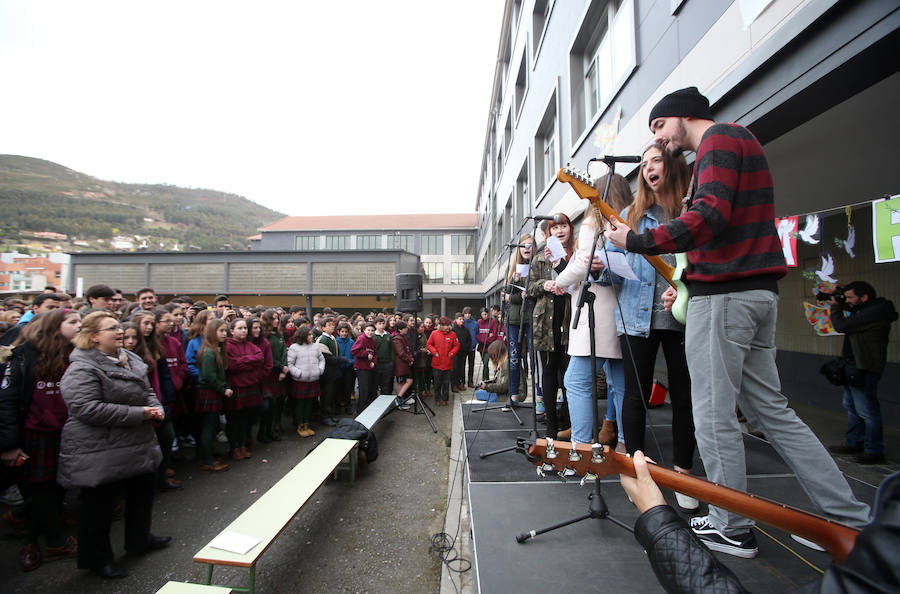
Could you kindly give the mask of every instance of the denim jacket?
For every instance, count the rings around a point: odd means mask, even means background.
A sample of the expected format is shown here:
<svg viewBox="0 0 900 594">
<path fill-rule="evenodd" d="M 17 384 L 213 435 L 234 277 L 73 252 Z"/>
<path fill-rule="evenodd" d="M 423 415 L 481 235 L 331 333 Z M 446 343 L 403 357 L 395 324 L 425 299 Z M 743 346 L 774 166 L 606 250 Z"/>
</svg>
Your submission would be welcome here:
<svg viewBox="0 0 900 594">
<path fill-rule="evenodd" d="M 645 337 L 649 336 L 655 290 L 655 284 L 658 280 L 664 282 L 658 275 L 650 263 L 641 255 L 628 252 L 611 244 L 608 240 L 605 247 L 609 251 L 624 252 L 627 260 L 640 281 L 625 279 L 611 273 L 614 282 L 620 285 L 620 289 L 615 314 L 618 335 L 626 333 L 622 325 L 623 316 L 628 335 Z M 661 225 L 648 209 L 640 220 L 639 228 L 634 232 L 641 233 Z M 621 211 L 621 217 L 625 219 L 630 206 Z M 621 303 L 625 305 L 623 313 L 620 307 Z"/>
</svg>

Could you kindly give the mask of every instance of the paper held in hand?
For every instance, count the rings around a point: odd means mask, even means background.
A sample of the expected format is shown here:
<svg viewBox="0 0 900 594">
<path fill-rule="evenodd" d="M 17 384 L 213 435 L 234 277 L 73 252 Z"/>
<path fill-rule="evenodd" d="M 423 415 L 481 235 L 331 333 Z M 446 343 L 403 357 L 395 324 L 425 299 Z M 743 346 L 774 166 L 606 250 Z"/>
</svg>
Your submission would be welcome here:
<svg viewBox="0 0 900 594">
<path fill-rule="evenodd" d="M 516 272 L 520 278 L 525 278 L 528 276 L 529 268 L 529 264 L 516 264 Z"/>
<path fill-rule="evenodd" d="M 624 253 L 601 250 L 597 250 L 595 254 L 610 271 L 623 278 L 631 280 L 640 280 L 635 274 L 633 270 L 627 261 Z"/>
<path fill-rule="evenodd" d="M 550 261 L 556 261 L 566 256 L 566 251 L 559 239 L 556 236 L 552 235 L 547 238 L 546 245 L 550 251 L 551 255 Z"/>
<path fill-rule="evenodd" d="M 252 549 L 262 541 L 261 539 L 254 537 L 234 532 L 225 532 L 216 537 L 208 546 L 241 555 L 244 555 Z"/>
</svg>

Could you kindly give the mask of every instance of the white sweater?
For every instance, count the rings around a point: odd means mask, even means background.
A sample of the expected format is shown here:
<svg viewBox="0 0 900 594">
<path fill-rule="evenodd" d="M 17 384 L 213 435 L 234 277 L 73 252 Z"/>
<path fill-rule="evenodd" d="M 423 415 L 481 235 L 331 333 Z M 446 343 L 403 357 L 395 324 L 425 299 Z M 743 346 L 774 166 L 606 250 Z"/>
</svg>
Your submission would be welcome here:
<svg viewBox="0 0 900 594">
<path fill-rule="evenodd" d="M 316 342 L 311 344 L 292 344 L 287 351 L 287 362 L 292 379 L 299 381 L 308 382 L 317 381 L 323 373 L 325 366 L 325 360 L 321 350 Z"/>
</svg>

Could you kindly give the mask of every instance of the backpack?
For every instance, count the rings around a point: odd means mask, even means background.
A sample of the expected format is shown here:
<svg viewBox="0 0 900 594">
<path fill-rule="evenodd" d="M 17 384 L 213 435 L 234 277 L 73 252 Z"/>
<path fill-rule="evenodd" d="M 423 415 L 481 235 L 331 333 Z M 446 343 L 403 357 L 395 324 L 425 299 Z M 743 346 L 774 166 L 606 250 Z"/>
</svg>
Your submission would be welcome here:
<svg viewBox="0 0 900 594">
<path fill-rule="evenodd" d="M 350 439 L 358 441 L 360 451 L 364 453 L 366 457 L 366 461 L 370 463 L 376 460 L 378 456 L 377 440 L 374 433 L 364 425 L 353 419 L 347 418 L 341 418 L 338 423 L 323 439 L 331 438 L 340 439 Z"/>
</svg>

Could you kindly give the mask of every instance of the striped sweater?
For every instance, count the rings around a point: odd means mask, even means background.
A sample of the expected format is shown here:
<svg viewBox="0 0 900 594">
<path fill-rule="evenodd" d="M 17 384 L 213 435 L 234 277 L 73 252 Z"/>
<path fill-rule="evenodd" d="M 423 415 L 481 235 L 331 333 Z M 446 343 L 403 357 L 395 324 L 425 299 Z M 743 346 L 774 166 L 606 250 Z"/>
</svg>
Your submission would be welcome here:
<svg viewBox="0 0 900 594">
<path fill-rule="evenodd" d="M 777 293 L 777 280 L 786 274 L 786 265 L 775 225 L 773 182 L 762 146 L 749 130 L 736 124 L 717 123 L 710 127 L 704 134 L 697 151 L 693 197 L 686 212 L 671 222 L 641 234 L 629 232 L 626 249 L 633 253 L 652 254 L 686 252 L 692 268 L 687 275 L 692 295 L 705 295 L 756 289 L 767 289 Z"/>
</svg>

